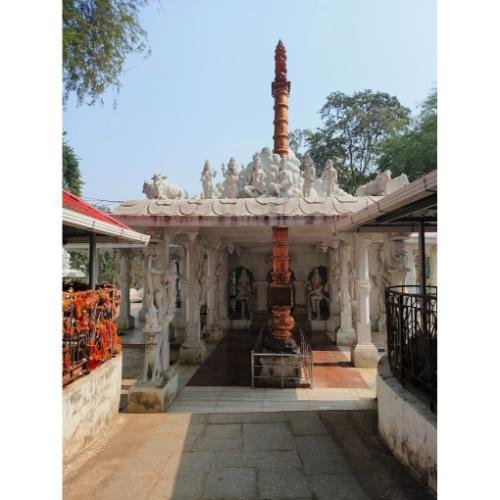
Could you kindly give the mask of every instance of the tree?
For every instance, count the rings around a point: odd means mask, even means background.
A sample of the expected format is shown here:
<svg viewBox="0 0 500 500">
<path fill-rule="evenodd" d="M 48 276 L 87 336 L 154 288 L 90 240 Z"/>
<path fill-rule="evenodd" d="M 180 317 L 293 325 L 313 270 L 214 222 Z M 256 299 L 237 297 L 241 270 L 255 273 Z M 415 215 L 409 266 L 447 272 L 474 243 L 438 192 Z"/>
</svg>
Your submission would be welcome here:
<svg viewBox="0 0 500 500">
<path fill-rule="evenodd" d="M 380 142 L 377 153 L 379 157 L 378 161 L 380 170 L 390 170 L 395 176 L 405 172 L 411 181 L 430 171 L 437 169 L 437 90 L 433 89 L 421 106 L 421 111 L 417 119 L 412 125 L 403 131 L 392 134 Z"/>
<path fill-rule="evenodd" d="M 126 56 L 132 53 L 144 53 L 147 49 L 147 35 L 139 24 L 138 15 L 139 8 L 149 3 L 151 0 L 63 0 L 63 74 L 64 92 L 63 101 L 66 102 L 70 94 L 75 92 L 79 106 L 85 101 L 91 105 L 97 102 L 103 102 L 102 97 L 107 87 L 113 87 L 118 90 L 120 86 L 119 78 Z"/>
<path fill-rule="evenodd" d="M 62 160 L 63 162 L 63 188 L 77 196 L 81 196 L 81 189 L 83 182 L 81 179 L 81 175 L 79 167 L 79 159 L 76 155 L 72 147 L 70 146 L 63 140 Z"/>
<path fill-rule="evenodd" d="M 308 140 L 312 133 L 312 131 L 308 129 L 300 130 L 302 129 L 295 129 L 289 133 L 289 147 L 294 153 L 301 163 L 303 163 L 304 156 L 307 150 Z"/>
<path fill-rule="evenodd" d="M 376 161 L 377 144 L 386 137 L 406 127 L 410 120 L 410 110 L 402 105 L 397 98 L 386 93 L 366 90 L 357 92 L 352 95 L 347 95 L 341 92 L 335 92 L 329 95 L 325 104 L 320 111 L 320 115 L 325 122 L 323 128 L 319 129 L 311 138 L 311 155 L 317 162 L 322 155 L 321 169 L 324 164 L 325 156 L 340 157 L 339 171 L 340 185 L 349 192 L 354 192 L 357 187 L 369 179 L 377 166 Z M 312 156 L 316 153 L 317 157 Z"/>
</svg>

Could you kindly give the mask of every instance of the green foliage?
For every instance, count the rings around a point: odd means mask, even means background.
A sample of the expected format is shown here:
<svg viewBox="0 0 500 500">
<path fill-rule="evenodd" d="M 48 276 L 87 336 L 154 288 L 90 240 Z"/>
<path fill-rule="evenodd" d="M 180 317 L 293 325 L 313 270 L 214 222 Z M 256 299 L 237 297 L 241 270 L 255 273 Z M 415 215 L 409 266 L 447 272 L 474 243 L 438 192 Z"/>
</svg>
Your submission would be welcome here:
<svg viewBox="0 0 500 500">
<path fill-rule="evenodd" d="M 132 260 L 131 269 L 131 288 L 141 289 L 143 285 L 142 281 L 144 273 L 144 266 L 143 255 L 134 256 Z"/>
<path fill-rule="evenodd" d="M 62 158 L 63 162 L 63 188 L 77 196 L 81 196 L 81 188 L 83 183 L 80 172 L 79 165 L 79 160 L 72 147 L 67 144 L 65 140 L 63 142 Z"/>
<path fill-rule="evenodd" d="M 85 274 L 85 278 L 88 282 L 89 275 L 88 277 L 88 250 L 82 249 L 71 249 L 67 251 L 69 252 L 70 258 L 71 268 L 80 270 Z"/>
<path fill-rule="evenodd" d="M 119 260 L 112 252 L 106 252 L 98 251 L 98 279 L 99 283 L 105 282 L 117 284 Z"/>
<path fill-rule="evenodd" d="M 366 90 L 349 95 L 339 92 L 330 93 L 320 112 L 324 125 L 313 132 L 308 130 L 292 132 L 295 137 L 305 137 L 306 147 L 301 156 L 309 154 L 315 162 L 318 175 L 322 172 L 327 159 L 335 159 L 339 182 L 342 189 L 353 194 L 357 187 L 371 179 L 376 169 L 376 148 L 380 141 L 391 134 L 406 127 L 410 120 L 410 110 L 400 104 L 397 98 L 386 93 Z"/>
<path fill-rule="evenodd" d="M 395 133 L 384 139 L 378 146 L 379 166 L 380 170 L 391 170 L 394 176 L 405 172 L 411 181 L 437 168 L 437 93 L 435 88 L 422 104 L 420 115 L 413 125 L 401 133 Z"/>
<path fill-rule="evenodd" d="M 308 140 L 312 133 L 312 131 L 308 129 L 300 130 L 302 129 L 297 129 L 290 132 L 288 137 L 289 141 L 289 147 L 294 153 L 301 163 L 301 168 L 303 168 L 304 156 L 307 150 Z"/>
<path fill-rule="evenodd" d="M 75 93 L 79 105 L 86 101 L 90 105 L 99 102 L 103 103 L 102 96 L 108 87 L 114 87 L 117 91 L 121 85 L 119 79 L 126 56 L 132 53 L 144 53 L 147 49 L 147 35 L 139 24 L 138 15 L 139 8 L 149 3 L 149 0 L 63 0 L 63 67 L 64 103 L 71 93 Z"/>
</svg>

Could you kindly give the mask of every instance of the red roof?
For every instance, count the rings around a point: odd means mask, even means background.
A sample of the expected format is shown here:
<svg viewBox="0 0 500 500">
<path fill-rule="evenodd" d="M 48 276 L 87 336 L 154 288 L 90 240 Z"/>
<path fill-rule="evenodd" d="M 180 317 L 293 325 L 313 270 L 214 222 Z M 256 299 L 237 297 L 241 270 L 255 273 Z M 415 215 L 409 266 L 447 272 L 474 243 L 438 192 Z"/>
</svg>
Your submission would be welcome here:
<svg viewBox="0 0 500 500">
<path fill-rule="evenodd" d="M 100 220 L 125 229 L 132 230 L 131 228 L 109 215 L 100 211 L 67 191 L 63 190 L 63 208 L 69 209 L 87 216 Z"/>
</svg>

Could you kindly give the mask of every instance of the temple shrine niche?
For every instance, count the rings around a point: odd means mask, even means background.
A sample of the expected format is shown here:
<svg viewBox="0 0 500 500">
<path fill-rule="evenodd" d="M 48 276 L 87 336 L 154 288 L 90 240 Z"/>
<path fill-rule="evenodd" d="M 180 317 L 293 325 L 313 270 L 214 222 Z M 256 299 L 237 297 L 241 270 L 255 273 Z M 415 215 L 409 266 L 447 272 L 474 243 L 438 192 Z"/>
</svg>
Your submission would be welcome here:
<svg viewBox="0 0 500 500">
<path fill-rule="evenodd" d="M 324 266 L 316 266 L 309 274 L 307 280 L 307 308 L 309 320 L 327 320 L 329 316 L 329 305 L 328 274 L 328 269 Z"/>
<path fill-rule="evenodd" d="M 230 318 L 236 320 L 251 320 L 254 307 L 254 281 L 252 273 L 246 267 L 238 267 L 231 272 L 229 279 L 229 306 Z"/>
</svg>

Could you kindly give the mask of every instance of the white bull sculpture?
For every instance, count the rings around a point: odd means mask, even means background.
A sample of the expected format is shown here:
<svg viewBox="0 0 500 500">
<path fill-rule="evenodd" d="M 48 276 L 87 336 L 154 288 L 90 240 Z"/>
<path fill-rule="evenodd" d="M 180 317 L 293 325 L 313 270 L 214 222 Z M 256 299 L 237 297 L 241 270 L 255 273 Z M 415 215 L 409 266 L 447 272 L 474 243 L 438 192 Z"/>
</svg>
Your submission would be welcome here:
<svg viewBox="0 0 500 500">
<path fill-rule="evenodd" d="M 152 178 L 153 183 L 144 181 L 142 192 L 145 194 L 148 199 L 164 199 L 187 198 L 187 194 L 186 191 L 172 184 L 168 183 L 167 177 L 160 174 L 154 174 Z"/>
<path fill-rule="evenodd" d="M 391 193 L 410 183 L 405 173 L 395 178 L 391 178 L 391 171 L 387 170 L 377 174 L 375 179 L 359 187 L 356 191 L 356 196 L 366 196 L 370 195 L 375 196 L 383 196 Z"/>
</svg>

